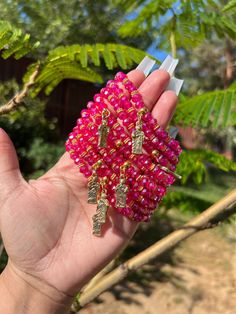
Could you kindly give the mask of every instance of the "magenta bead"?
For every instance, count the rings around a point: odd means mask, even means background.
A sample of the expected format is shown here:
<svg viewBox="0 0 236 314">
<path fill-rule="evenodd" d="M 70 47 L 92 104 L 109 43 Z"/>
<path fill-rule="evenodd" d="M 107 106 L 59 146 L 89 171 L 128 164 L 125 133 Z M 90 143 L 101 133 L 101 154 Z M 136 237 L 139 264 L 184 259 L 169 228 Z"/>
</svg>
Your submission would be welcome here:
<svg viewBox="0 0 236 314">
<path fill-rule="evenodd" d="M 132 96 L 131 95 L 131 99 L 134 103 L 141 102 L 142 102 L 142 98 L 141 94 L 136 94 Z"/>
<path fill-rule="evenodd" d="M 86 170 L 84 173 L 85 177 L 88 178 L 92 175 L 92 171 L 90 170 Z"/>
<path fill-rule="evenodd" d="M 152 116 L 150 112 L 146 112 L 148 113 L 144 114 L 142 120 L 143 118 L 143 121 L 148 123 L 152 120 Z"/>
<path fill-rule="evenodd" d="M 127 90 L 129 93 L 130 93 L 137 90 L 135 86 L 129 81 L 130 82 L 125 83 L 124 86 Z"/>
<path fill-rule="evenodd" d="M 144 108 L 144 103 L 141 101 L 139 101 L 135 103 L 135 107 L 136 109 L 140 109 Z"/>
<path fill-rule="evenodd" d="M 127 78 L 127 75 L 122 72 L 118 72 L 115 76 L 115 80 L 121 82 L 126 78 Z"/>
<path fill-rule="evenodd" d="M 127 113 L 124 111 L 120 112 L 118 115 L 119 119 L 124 120 L 128 117 Z"/>
<path fill-rule="evenodd" d="M 160 128 L 156 130 L 155 133 L 158 138 L 162 140 L 165 140 L 168 136 L 167 132 L 166 132 Z"/>
<path fill-rule="evenodd" d="M 95 94 L 93 98 L 95 102 L 99 103 L 102 102 L 103 99 L 101 95 L 99 94 Z"/>
</svg>

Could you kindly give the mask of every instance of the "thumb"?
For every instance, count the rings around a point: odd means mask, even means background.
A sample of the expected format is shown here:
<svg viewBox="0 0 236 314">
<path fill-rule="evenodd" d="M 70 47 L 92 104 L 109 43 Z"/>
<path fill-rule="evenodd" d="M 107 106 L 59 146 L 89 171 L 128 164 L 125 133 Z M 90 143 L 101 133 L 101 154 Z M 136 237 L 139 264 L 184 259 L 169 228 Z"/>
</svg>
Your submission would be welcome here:
<svg viewBox="0 0 236 314">
<path fill-rule="evenodd" d="M 20 181 L 22 181 L 22 177 L 20 172 L 18 159 L 16 153 L 14 146 L 12 142 L 7 134 L 4 130 L 0 128 L 0 198 L 4 195 L 5 195 L 12 191 L 19 185 Z"/>
</svg>

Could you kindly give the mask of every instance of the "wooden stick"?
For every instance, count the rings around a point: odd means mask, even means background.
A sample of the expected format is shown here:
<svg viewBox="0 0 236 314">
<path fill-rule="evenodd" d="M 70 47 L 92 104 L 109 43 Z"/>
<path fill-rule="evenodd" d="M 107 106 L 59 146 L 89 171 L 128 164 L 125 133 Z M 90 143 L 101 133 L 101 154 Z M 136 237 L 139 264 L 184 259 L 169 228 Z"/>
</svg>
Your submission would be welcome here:
<svg viewBox="0 0 236 314">
<path fill-rule="evenodd" d="M 35 82 L 35 80 L 39 72 L 39 64 L 31 75 L 28 82 L 24 84 L 22 91 L 18 92 L 13 98 L 9 100 L 6 104 L 1 106 L 0 109 L 0 116 L 8 113 L 16 109 L 22 102 L 24 98 L 28 95 L 30 88 Z"/>
<path fill-rule="evenodd" d="M 102 269 L 96 276 L 92 278 L 86 286 L 87 287 L 83 288 L 83 293 L 86 293 L 87 290 L 89 290 L 97 284 L 97 282 L 109 272 L 111 271 L 114 265 L 115 261 L 116 260 L 112 260 L 109 264 Z"/>
<path fill-rule="evenodd" d="M 226 211 L 228 207 L 234 205 L 236 202 L 236 189 L 235 189 L 227 195 L 216 203 L 184 225 L 183 228 L 175 231 L 170 234 L 134 257 L 119 266 L 114 270 L 108 274 L 103 277 L 95 286 L 93 286 L 84 293 L 83 292 L 75 302 L 80 306 L 77 306 L 77 310 L 84 306 L 93 300 L 102 293 L 126 277 L 129 272 L 137 269 L 159 256 L 163 253 L 174 247 L 182 241 L 197 232 L 204 229 L 204 227 L 208 226 L 211 221 L 221 215 Z M 234 210 L 231 210 L 231 214 L 236 212 L 235 207 Z"/>
</svg>

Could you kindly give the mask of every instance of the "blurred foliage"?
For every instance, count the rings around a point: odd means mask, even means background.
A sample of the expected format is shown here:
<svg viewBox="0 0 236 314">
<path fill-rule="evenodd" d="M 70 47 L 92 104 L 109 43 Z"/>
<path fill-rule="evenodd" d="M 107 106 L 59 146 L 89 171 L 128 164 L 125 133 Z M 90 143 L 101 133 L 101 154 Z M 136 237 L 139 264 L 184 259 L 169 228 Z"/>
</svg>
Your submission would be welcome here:
<svg viewBox="0 0 236 314">
<path fill-rule="evenodd" d="M 212 151 L 208 150 L 203 150 L 197 149 L 199 150 L 183 151 L 180 157 L 180 162 L 177 167 L 176 171 L 182 175 L 181 185 L 184 185 L 191 182 L 199 185 L 205 181 L 207 177 L 209 164 L 210 164 L 221 170 L 226 172 L 231 171 L 236 171 L 236 163 L 228 159 L 222 155 Z"/>
<path fill-rule="evenodd" d="M 23 34 L 22 30 L 14 27 L 9 23 L 5 21 L 0 21 L 0 50 L 1 56 L 5 59 L 13 55 L 17 59 L 18 59 L 29 53 L 32 50 L 38 47 L 39 46 L 39 42 L 37 41 L 36 43 L 32 44 L 30 40 L 30 34 Z"/>
<path fill-rule="evenodd" d="M 64 0 L 59 0 L 55 1 L 51 0 L 27 1 L 23 0 L 1 0 L 0 5 L 1 19 L 7 20 L 12 24 L 23 29 L 25 32 L 29 32 L 33 40 L 42 42 L 40 46 L 32 55 L 36 57 L 47 55 L 48 51 L 60 45 L 85 44 L 104 43 L 115 42 L 133 45 L 138 41 L 131 38 L 121 41 L 116 31 L 120 26 L 124 13 L 123 9 L 117 7 L 115 1 L 109 0 L 72 0 L 68 1 Z M 141 49 L 146 49 L 151 43 L 152 39 L 151 34 L 146 34 L 137 46 Z"/>
<path fill-rule="evenodd" d="M 195 214 L 207 208 L 211 205 L 218 201 L 222 198 L 234 188 L 236 184 L 236 179 L 235 172 L 231 172 L 227 173 L 216 168 L 208 165 L 207 170 L 207 174 L 204 179 L 199 185 L 190 180 L 188 180 L 187 184 L 180 186 L 175 185 L 171 188 L 170 192 L 164 197 L 162 205 L 167 209 L 176 208 L 184 212 Z"/>
<path fill-rule="evenodd" d="M 129 12 L 136 10 L 137 14 L 133 19 L 125 22 L 120 28 L 119 33 L 122 37 L 133 37 L 142 36 L 148 32 L 152 32 L 153 36 L 159 36 L 158 47 L 167 50 L 171 50 L 172 55 L 176 56 L 176 50 L 182 48 L 188 50 L 199 45 L 204 40 L 208 38 L 212 38 L 213 34 L 219 38 L 228 37 L 232 39 L 236 39 L 236 33 L 235 16 L 232 11 L 222 8 L 224 1 L 218 1 L 210 0 L 206 1 L 202 0 L 180 1 L 170 0 L 162 1 L 150 0 L 152 1 L 118 0 L 118 3 Z"/>
<path fill-rule="evenodd" d="M 30 176 L 30 178 L 37 178 L 42 175 L 53 166 L 57 162 L 64 152 L 65 151 L 64 144 L 62 141 L 58 141 L 57 143 L 45 142 L 45 139 L 41 137 L 36 137 L 28 149 L 24 147 L 23 147 L 18 150 L 21 156 L 29 161 L 33 167 L 33 172 Z"/>
<path fill-rule="evenodd" d="M 232 54 L 232 60 L 236 60 L 236 44 L 232 41 L 227 41 L 220 39 L 212 38 L 207 40 L 197 47 L 190 50 L 179 51 L 178 58 L 180 59 L 181 67 L 178 67 L 176 71 L 176 76 L 186 78 L 184 84 L 183 89 L 184 93 L 190 96 L 194 96 L 205 92 L 217 90 L 225 88 L 226 72 L 227 62 L 225 54 L 228 45 Z M 232 72 L 235 68 L 232 63 Z"/>
<path fill-rule="evenodd" d="M 36 171 L 40 174 L 50 167 L 59 157 L 64 150 L 64 146 L 60 140 L 57 128 L 56 119 L 48 120 L 45 116 L 45 102 L 28 97 L 24 99 L 24 104 L 18 108 L 18 110 L 12 112 L 6 116 L 0 117 L 0 125 L 10 136 L 14 143 L 20 160 L 21 169 L 24 175 L 28 177 Z M 17 92 L 20 87 L 14 80 L 3 83 L 0 84 L 0 103 L 4 104 Z"/>
</svg>

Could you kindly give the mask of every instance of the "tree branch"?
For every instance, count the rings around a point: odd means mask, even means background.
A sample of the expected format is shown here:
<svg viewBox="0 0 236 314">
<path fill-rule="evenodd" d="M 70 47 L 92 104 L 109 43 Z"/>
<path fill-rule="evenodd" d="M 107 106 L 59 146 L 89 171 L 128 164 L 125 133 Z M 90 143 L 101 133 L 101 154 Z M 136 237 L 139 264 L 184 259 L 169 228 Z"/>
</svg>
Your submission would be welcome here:
<svg viewBox="0 0 236 314">
<path fill-rule="evenodd" d="M 23 100 L 28 94 L 31 87 L 35 82 L 35 80 L 39 72 L 39 64 L 31 75 L 28 82 L 24 84 L 22 91 L 18 92 L 13 98 L 9 100 L 6 104 L 1 106 L 0 109 L 0 116 L 8 113 L 14 110 L 21 104 Z"/>
<path fill-rule="evenodd" d="M 220 216 L 220 219 L 224 219 L 231 215 L 236 213 L 236 189 L 235 189 L 219 201 L 194 218 L 180 229 L 178 229 L 137 255 L 119 266 L 101 279 L 96 285 L 87 290 L 78 297 L 75 303 L 77 303 L 76 310 L 78 310 L 90 302 L 102 293 L 126 277 L 130 271 L 133 271 L 141 267 L 163 253 L 171 249 L 181 242 L 195 233 L 210 226 L 213 220 L 217 220 Z M 219 224 L 218 220 L 215 226 Z"/>
</svg>

